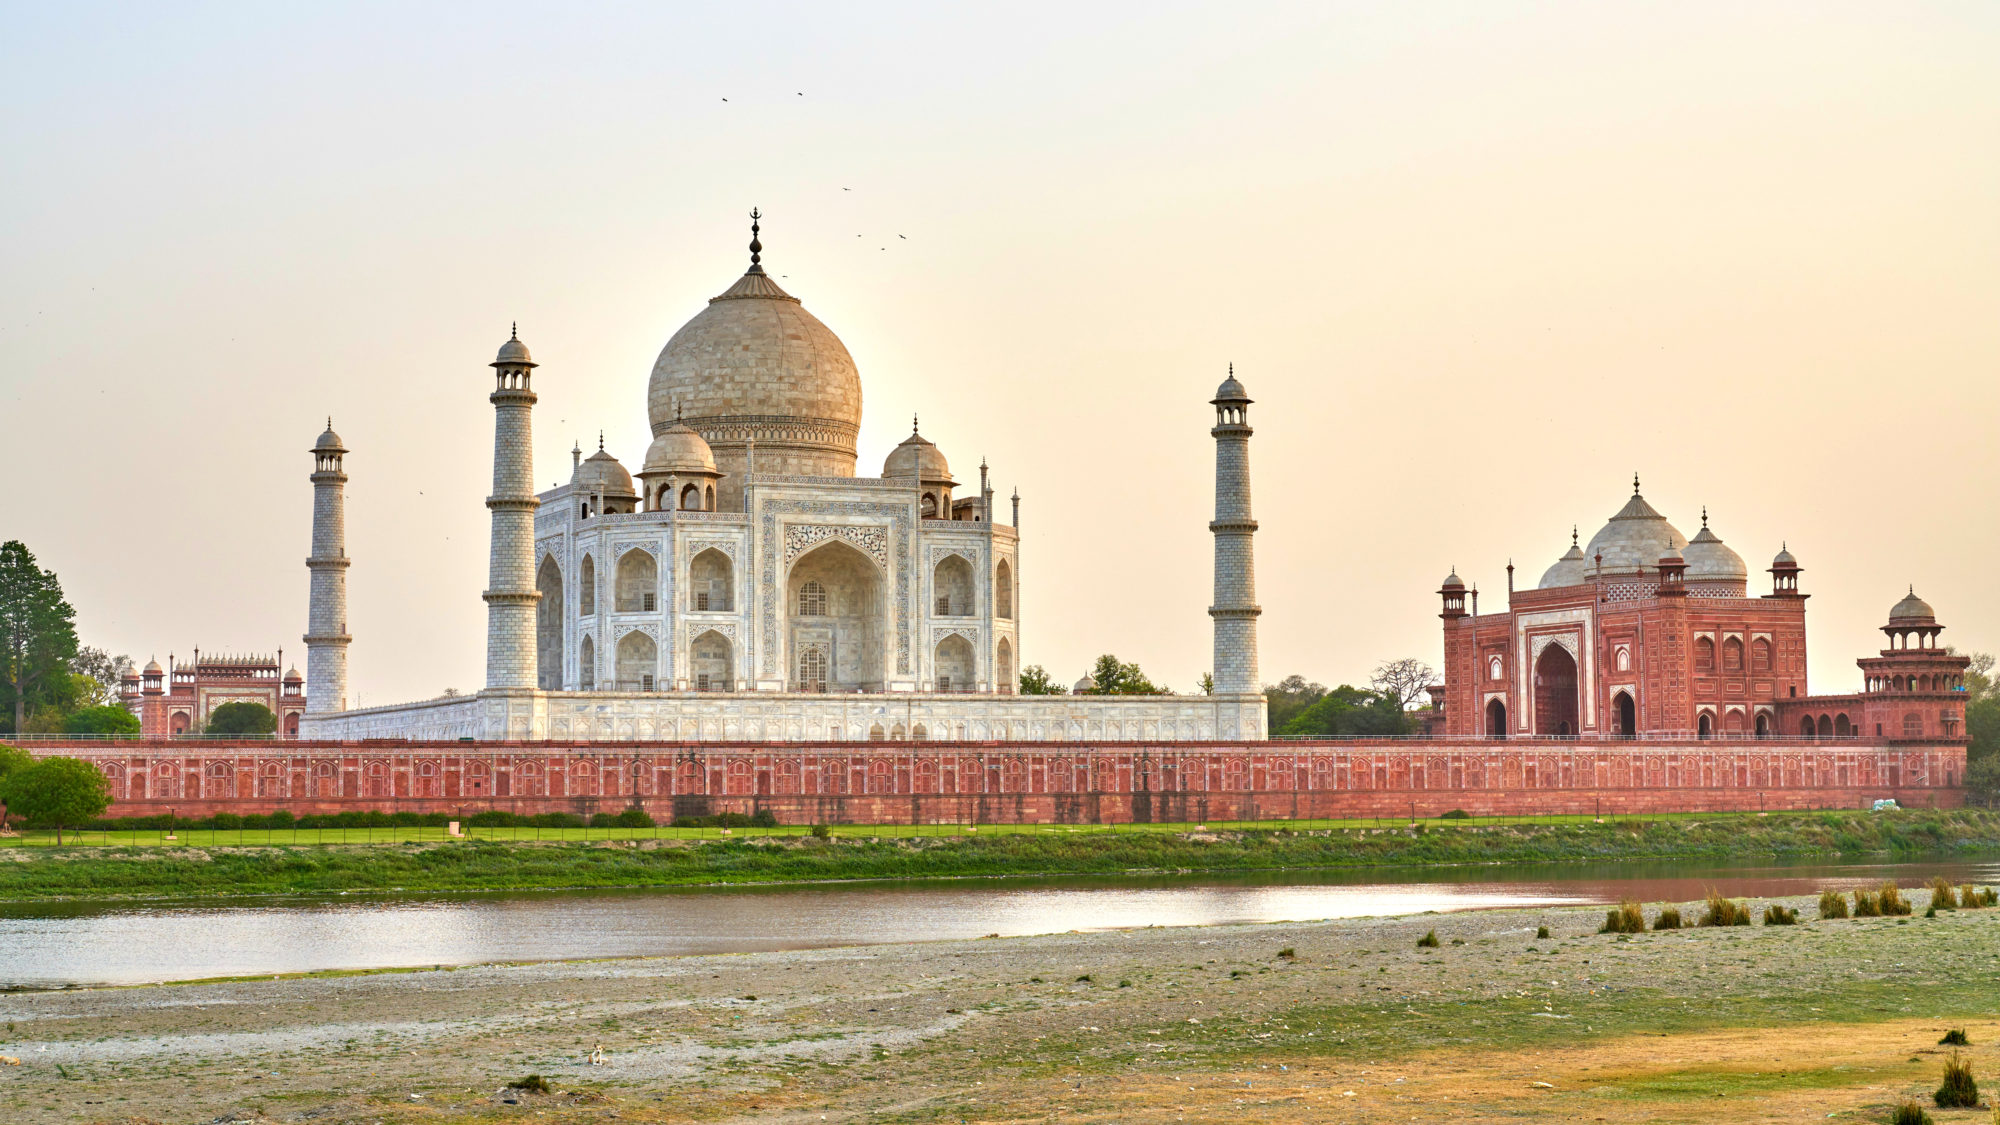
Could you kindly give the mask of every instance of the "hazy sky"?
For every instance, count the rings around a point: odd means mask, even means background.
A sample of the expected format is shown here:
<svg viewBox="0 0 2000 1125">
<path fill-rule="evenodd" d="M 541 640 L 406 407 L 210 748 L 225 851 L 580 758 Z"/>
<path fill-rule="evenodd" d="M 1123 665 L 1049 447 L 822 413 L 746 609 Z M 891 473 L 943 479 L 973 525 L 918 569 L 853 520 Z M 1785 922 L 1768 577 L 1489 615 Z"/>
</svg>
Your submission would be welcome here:
<svg viewBox="0 0 2000 1125">
<path fill-rule="evenodd" d="M 1453 564 L 1500 608 L 1510 556 L 1524 585 L 1623 504 L 1636 469 L 1653 503 L 1691 535 L 1701 507 L 1752 567 L 1754 593 L 1782 540 L 1807 568 L 1814 690 L 1851 690 L 1889 606 L 1914 582 L 1962 647 L 2000 648 L 1995 492 L 2000 401 L 2000 5 L 1893 4 L 849 5 L 57 5 L 10 1 L 0 16 L 0 538 L 22 538 L 65 582 L 86 641 L 133 654 L 281 647 L 303 664 L 312 442 L 330 412 L 348 445 L 352 694 L 374 705 L 481 686 L 493 353 L 516 318 L 537 359 L 536 483 L 567 480 L 571 443 L 597 436 L 635 469 L 648 439 L 645 384 L 663 342 L 744 268 L 747 209 L 763 208 L 767 266 L 847 343 L 865 380 L 861 472 L 873 475 L 916 411 L 964 483 L 988 457 L 999 494 L 1023 493 L 1023 658 L 1069 679 L 1109 650 L 1183 691 L 1209 666 L 1211 393 L 1231 360 L 1252 395 L 1263 675 L 1358 681 L 1382 658 L 1439 655 L 1436 586 Z"/>
</svg>

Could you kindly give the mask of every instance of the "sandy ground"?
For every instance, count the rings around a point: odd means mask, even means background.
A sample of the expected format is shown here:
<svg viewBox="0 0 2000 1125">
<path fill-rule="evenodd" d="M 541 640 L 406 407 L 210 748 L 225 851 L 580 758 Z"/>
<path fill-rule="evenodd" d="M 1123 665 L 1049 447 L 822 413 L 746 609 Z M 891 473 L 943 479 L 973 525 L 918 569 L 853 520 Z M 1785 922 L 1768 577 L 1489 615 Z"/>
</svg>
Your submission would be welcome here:
<svg viewBox="0 0 2000 1125">
<path fill-rule="evenodd" d="M 1603 911 L 1544 909 L 1294 924 L 1146 930 L 777 953 L 534 965 L 16 994 L 0 997 L 0 1065 L 0 1119 L 8 1122 L 319 1123 L 690 1121 L 1717 1121 L 1882 1120 L 1890 1102 L 1936 1086 L 1945 1027 L 1966 1027 L 1975 1071 L 2000 1086 L 2000 910 L 1616 937 L 1594 933 Z M 503 1083 L 531 1072 L 549 1077 L 553 1094 L 505 1093 Z M 1993 1120 L 1981 1109 L 1939 1115 L 1940 1122 Z M 1438 948 L 1415 945 L 1432 928 Z"/>
</svg>

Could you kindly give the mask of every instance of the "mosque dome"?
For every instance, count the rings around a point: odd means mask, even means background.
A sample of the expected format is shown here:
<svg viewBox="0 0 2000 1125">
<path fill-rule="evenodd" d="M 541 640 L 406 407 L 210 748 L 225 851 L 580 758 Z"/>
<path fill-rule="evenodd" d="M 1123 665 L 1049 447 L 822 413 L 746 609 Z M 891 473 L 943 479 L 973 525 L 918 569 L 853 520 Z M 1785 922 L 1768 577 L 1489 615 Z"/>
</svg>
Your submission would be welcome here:
<svg viewBox="0 0 2000 1125">
<path fill-rule="evenodd" d="M 1688 545 L 1688 540 L 1639 494 L 1636 477 L 1634 492 L 1624 507 L 1594 536 L 1583 553 L 1588 560 L 1602 556 L 1602 575 L 1636 575 L 1657 566 L 1657 561 L 1671 550 L 1677 550 Z M 1597 565 L 1589 564 L 1585 577 L 1598 577 Z"/>
<path fill-rule="evenodd" d="M 1702 526 L 1683 552 L 1687 567 L 1685 577 L 1686 581 L 1747 581 L 1748 571 L 1743 559 L 1708 528 L 1705 509 Z"/>
<path fill-rule="evenodd" d="M 894 449 L 885 460 L 881 477 L 886 480 L 908 480 L 914 475 L 923 482 L 951 482 L 950 470 L 946 459 L 937 446 L 922 437 L 916 430 L 913 422 L 913 433 Z"/>
<path fill-rule="evenodd" d="M 601 492 L 606 497 L 637 498 L 631 476 L 618 460 L 600 446 L 599 450 L 579 464 L 573 473 L 571 487 L 574 493 L 585 496 Z"/>
<path fill-rule="evenodd" d="M 1573 527 L 1571 548 L 1546 571 L 1538 583 L 1538 589 L 1548 589 L 1579 585 L 1587 580 L 1588 564 L 1577 541 L 1577 533 Z"/>
<path fill-rule="evenodd" d="M 1232 364 L 1227 377 L 1219 386 L 1212 404 L 1227 402 L 1251 402 L 1243 385 L 1234 377 Z"/>
<path fill-rule="evenodd" d="M 1465 589 L 1465 584 L 1461 578 L 1456 573 L 1454 568 L 1443 581 L 1441 585 L 1441 589 Z"/>
<path fill-rule="evenodd" d="M 1906 597 L 1898 602 L 1890 611 L 1889 624 L 1893 626 L 1903 625 L 1912 626 L 1935 624 L 1935 615 L 1931 606 L 1922 599 L 1915 595 L 1912 587 Z"/>
<path fill-rule="evenodd" d="M 289 683 L 293 683 L 302 682 L 302 678 L 296 667 L 292 666 L 286 673 L 284 677 L 284 682 Z"/>
<path fill-rule="evenodd" d="M 717 469 L 709 444 L 700 435 L 677 419 L 660 433 L 649 446 L 642 469 L 644 474 L 716 474 Z"/>
<path fill-rule="evenodd" d="M 727 472 L 753 441 L 760 472 L 852 476 L 862 405 L 861 383 L 853 359 L 839 338 L 763 272 L 753 225 L 753 260 L 750 270 L 675 333 L 658 356 L 649 384 L 648 409 L 652 431 L 659 436 L 679 417 L 715 447 Z"/>
<path fill-rule="evenodd" d="M 151 675 L 164 675 L 164 670 L 155 657 L 155 659 L 150 659 L 143 670 L 144 674 Z"/>
<path fill-rule="evenodd" d="M 1789 551 L 1786 545 L 1773 559 L 1773 568 L 1794 566 L 1798 565 L 1796 559 Z"/>
<path fill-rule="evenodd" d="M 1087 674 L 1074 684 L 1071 690 L 1071 694 L 1085 694 L 1094 693 L 1097 688 L 1097 682 Z"/>
</svg>

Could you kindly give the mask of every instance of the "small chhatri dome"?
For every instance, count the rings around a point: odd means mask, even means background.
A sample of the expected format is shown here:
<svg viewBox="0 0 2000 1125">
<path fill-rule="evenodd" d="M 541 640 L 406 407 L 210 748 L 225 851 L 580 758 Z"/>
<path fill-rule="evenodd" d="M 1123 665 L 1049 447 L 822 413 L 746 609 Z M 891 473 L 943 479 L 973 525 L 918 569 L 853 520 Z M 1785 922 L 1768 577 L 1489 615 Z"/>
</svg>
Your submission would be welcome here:
<svg viewBox="0 0 2000 1125">
<path fill-rule="evenodd" d="M 1889 624 L 1893 626 L 1902 625 L 1914 626 L 1935 624 L 1935 615 L 1932 606 L 1914 594 L 1913 585 L 1904 599 L 1899 601 L 1890 611 Z"/>
<path fill-rule="evenodd" d="M 1071 694 L 1087 694 L 1095 692 L 1098 686 L 1095 680 L 1088 673 L 1073 685 Z"/>
<path fill-rule="evenodd" d="M 886 457 L 881 477 L 887 480 L 906 480 L 914 476 L 922 482 L 953 483 L 946 458 L 935 445 L 922 437 L 917 431 L 914 415 L 912 433 Z"/>
<path fill-rule="evenodd" d="M 1788 551 L 1788 545 L 1781 543 L 1781 551 L 1773 558 L 1772 568 L 1790 567 L 1797 566 L 1797 559 Z"/>
<path fill-rule="evenodd" d="M 294 665 L 286 673 L 283 680 L 288 683 L 302 682 L 302 677 Z"/>
<path fill-rule="evenodd" d="M 501 346 L 494 362 L 488 366 L 494 367 L 507 366 L 522 366 L 531 367 L 536 366 L 527 347 L 518 338 L 516 325 L 508 341 Z"/>
<path fill-rule="evenodd" d="M 1638 489 L 1638 479 L 1635 474 L 1633 494 L 1622 509 L 1596 534 L 1583 554 L 1590 561 L 1602 556 L 1602 575 L 1634 575 L 1657 565 L 1656 561 L 1670 550 L 1677 550 L 1688 545 L 1688 540 L 1643 498 Z M 1598 577 L 1598 567 L 1593 561 L 1587 568 L 1587 577 Z"/>
<path fill-rule="evenodd" d="M 1579 585 L 1587 580 L 1588 565 L 1579 545 L 1577 528 L 1573 526 L 1571 548 L 1544 573 L 1538 584 L 1539 589 L 1548 589 Z"/>
<path fill-rule="evenodd" d="M 1748 577 L 1747 567 L 1740 555 L 1726 545 L 1708 526 L 1707 512 L 1704 506 L 1702 517 L 1702 527 L 1687 545 L 1684 555 L 1687 566 L 1686 579 L 1690 581 L 1745 581 Z"/>
<path fill-rule="evenodd" d="M 1455 565 L 1442 583 L 1441 589 L 1464 589 L 1465 585 L 1461 578 L 1456 574 Z"/>
<path fill-rule="evenodd" d="M 1211 404 L 1232 403 L 1249 403 L 1253 401 L 1248 397 L 1244 387 L 1233 375 L 1233 363 L 1230 363 L 1227 378 L 1221 383 Z"/>
<path fill-rule="evenodd" d="M 598 451 L 582 461 L 573 472 L 571 487 L 573 492 L 582 495 L 601 493 L 608 497 L 636 499 L 637 495 L 630 475 L 616 458 L 604 450 L 601 437 Z"/>
<path fill-rule="evenodd" d="M 314 452 L 346 453 L 340 436 L 332 428 L 330 415 L 327 420 L 327 428 L 318 438 L 313 448 Z"/>
<path fill-rule="evenodd" d="M 647 451 L 642 470 L 646 474 L 719 475 L 710 446 L 704 438 L 677 418 L 654 439 Z"/>
<path fill-rule="evenodd" d="M 164 675 L 164 670 L 155 657 L 149 660 L 144 669 L 144 673 L 148 675 Z"/>
</svg>

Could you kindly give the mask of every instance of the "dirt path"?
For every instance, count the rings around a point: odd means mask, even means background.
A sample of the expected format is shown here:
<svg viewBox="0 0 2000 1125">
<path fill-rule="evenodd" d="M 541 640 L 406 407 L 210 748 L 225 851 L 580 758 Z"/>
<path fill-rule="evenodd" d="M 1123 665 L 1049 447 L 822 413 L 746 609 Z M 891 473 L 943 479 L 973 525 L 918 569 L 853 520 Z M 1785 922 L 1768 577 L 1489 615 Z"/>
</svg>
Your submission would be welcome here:
<svg viewBox="0 0 2000 1125">
<path fill-rule="evenodd" d="M 2000 911 L 1599 937 L 1600 911 L 1550 909 L 1315 923 L 1133 931 L 764 954 L 536 965 L 0 996 L 0 1053 L 23 1061 L 0 1069 L 0 1120 L 12 1122 L 345 1122 L 852 1121 L 1772 1121 L 1881 1119 L 1881 1106 L 1936 1085 L 1944 1028 L 1967 1027 L 1976 1071 L 2000 1087 Z M 548 1076 L 558 1094 L 500 1094 L 503 1082 L 530 1073 Z M 1439 947 L 1419 950 L 1416 939 L 1435 928 Z"/>
</svg>

